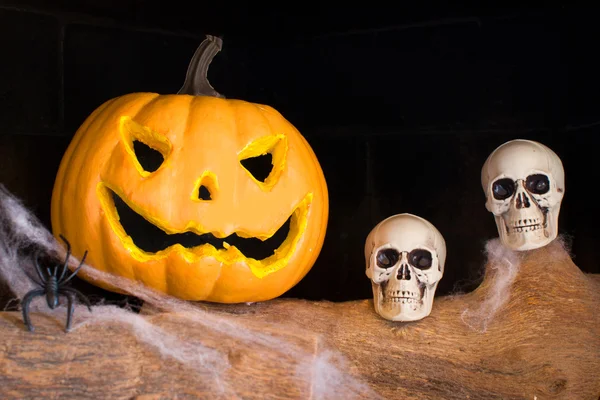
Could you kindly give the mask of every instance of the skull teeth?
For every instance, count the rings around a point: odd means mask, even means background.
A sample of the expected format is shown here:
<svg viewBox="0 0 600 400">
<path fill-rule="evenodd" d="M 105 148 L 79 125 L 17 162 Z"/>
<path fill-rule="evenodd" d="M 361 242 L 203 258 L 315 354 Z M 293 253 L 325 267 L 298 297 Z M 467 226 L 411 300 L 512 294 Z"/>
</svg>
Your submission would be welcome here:
<svg viewBox="0 0 600 400">
<path fill-rule="evenodd" d="M 391 298 L 413 298 L 417 299 L 421 297 L 420 296 L 417 292 L 411 291 L 396 290 L 394 291 L 390 291 L 385 294 Z"/>
<path fill-rule="evenodd" d="M 543 229 L 545 226 L 541 224 L 535 224 L 537 225 L 517 226 L 513 226 L 510 230 L 513 232 L 519 233 L 535 231 L 541 229 Z"/>
<path fill-rule="evenodd" d="M 511 225 L 512 228 L 525 227 L 533 226 L 538 225 L 542 225 L 540 224 L 540 220 L 539 218 L 536 218 L 532 219 L 525 219 L 515 220 Z"/>
<path fill-rule="evenodd" d="M 406 304 L 421 304 L 420 294 L 416 292 L 412 291 L 394 290 L 396 291 L 391 291 L 386 293 L 384 297 L 384 301 L 393 303 Z"/>
<path fill-rule="evenodd" d="M 546 227 L 545 223 L 541 223 L 539 218 L 529 218 L 524 219 L 515 220 L 510 224 L 510 228 L 506 230 L 508 231 L 518 233 L 530 232 L 542 229 Z"/>
<path fill-rule="evenodd" d="M 396 297 L 392 297 L 394 298 L 390 298 L 388 301 L 393 303 L 408 304 L 420 304 L 420 300 L 415 298 L 410 298 Z"/>
</svg>

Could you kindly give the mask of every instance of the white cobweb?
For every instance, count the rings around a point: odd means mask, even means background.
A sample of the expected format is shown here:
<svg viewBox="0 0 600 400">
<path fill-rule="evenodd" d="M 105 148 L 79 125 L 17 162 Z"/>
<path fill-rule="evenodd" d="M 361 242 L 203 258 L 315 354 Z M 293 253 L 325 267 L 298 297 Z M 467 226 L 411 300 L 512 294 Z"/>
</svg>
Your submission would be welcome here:
<svg viewBox="0 0 600 400">
<path fill-rule="evenodd" d="M 333 349 L 322 346 L 310 350 L 276 335 L 265 333 L 260 324 L 248 324 L 232 315 L 204 310 L 193 303 L 180 300 L 155 291 L 127 279 L 98 271 L 84 263 L 82 268 L 90 277 L 109 283 L 142 300 L 163 313 L 177 313 L 178 318 L 184 318 L 186 325 L 209 331 L 229 340 L 230 346 L 237 346 L 242 351 L 264 352 L 270 363 L 275 361 L 266 355 L 276 353 L 281 355 L 275 362 L 280 363 L 277 367 L 295 374 L 298 391 L 305 392 L 308 386 L 311 398 L 318 399 L 380 398 L 360 378 L 349 373 L 347 360 Z M 90 314 L 86 306 L 77 303 L 72 331 L 87 325 L 110 323 L 118 323 L 135 335 L 136 339 L 160 355 L 180 362 L 202 377 L 210 376 L 210 385 L 223 393 L 236 396 L 235 390 L 228 380 L 226 372 L 230 368 L 229 353 L 236 349 L 212 346 L 201 341 L 182 338 L 156 324 L 146 315 L 136 313 L 128 309 L 106 304 L 94 305 Z M 50 233 L 32 213 L 23 206 L 22 202 L 0 184 L 0 277 L 19 300 L 27 293 L 38 286 L 30 279 L 36 275 L 31 256 L 32 249 L 41 249 L 49 254 L 64 254 L 64 250 Z M 63 304 L 51 311 L 41 297 L 30 305 L 31 312 L 43 313 L 57 319 L 64 326 L 67 310 Z M 316 332 L 306 331 L 306 336 L 319 337 Z M 71 256 L 71 264 L 78 265 L 80 261 Z M 274 377 L 272 387 L 281 387 Z M 293 327 L 295 334 L 304 335 Z M 285 325 L 276 327 L 285 330 Z"/>
<path fill-rule="evenodd" d="M 480 333 L 485 333 L 498 312 L 506 305 L 510 298 L 512 290 L 512 286 L 518 274 L 520 268 L 521 260 L 519 253 L 503 245 L 498 238 L 487 241 L 485 250 L 489 271 L 493 273 L 493 276 L 489 278 L 490 282 L 490 286 L 486 291 L 486 295 L 478 305 L 476 309 L 467 308 L 462 312 L 461 317 L 462 321 L 471 329 Z"/>
</svg>

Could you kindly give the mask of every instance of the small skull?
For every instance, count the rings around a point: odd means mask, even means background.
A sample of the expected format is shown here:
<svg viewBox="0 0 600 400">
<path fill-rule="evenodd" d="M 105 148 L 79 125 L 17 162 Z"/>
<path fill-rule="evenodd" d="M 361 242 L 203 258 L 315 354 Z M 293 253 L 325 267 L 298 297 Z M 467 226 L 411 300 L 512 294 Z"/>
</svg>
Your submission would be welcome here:
<svg viewBox="0 0 600 400">
<path fill-rule="evenodd" d="M 368 235 L 365 246 L 366 274 L 372 282 L 375 311 L 383 318 L 394 321 L 416 321 L 428 316 L 431 312 L 436 288 L 443 275 L 446 252 L 445 242 L 439 231 L 430 223 L 424 219 L 414 215 L 405 213 L 392 216 L 380 222 Z"/>
<path fill-rule="evenodd" d="M 505 143 L 492 152 L 482 168 L 481 181 L 486 197 L 486 207 L 494 216 L 501 241 L 506 246 L 514 250 L 521 251 L 544 247 L 558 236 L 558 219 L 561 203 L 565 190 L 563 165 L 560 159 L 551 149 L 540 143 L 527 140 L 514 140 Z"/>
</svg>

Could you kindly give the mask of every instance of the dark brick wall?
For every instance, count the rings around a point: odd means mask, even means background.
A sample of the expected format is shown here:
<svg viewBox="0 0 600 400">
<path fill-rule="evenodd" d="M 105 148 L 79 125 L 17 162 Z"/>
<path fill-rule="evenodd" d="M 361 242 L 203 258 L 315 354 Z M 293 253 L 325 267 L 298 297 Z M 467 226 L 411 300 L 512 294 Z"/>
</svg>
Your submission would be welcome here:
<svg viewBox="0 0 600 400">
<path fill-rule="evenodd" d="M 588 203 L 598 170 L 595 152 L 599 143 L 597 129 L 600 81 L 596 76 L 600 66 L 593 51 L 598 33 L 594 12 L 561 7 L 471 16 L 465 15 L 423 23 L 404 22 L 392 29 L 349 30 L 348 26 L 333 21 L 328 29 L 344 34 L 325 34 L 325 18 L 313 26 L 299 17 L 287 24 L 284 17 L 255 19 L 235 15 L 226 23 L 193 10 L 147 1 L 89 1 L 77 2 L 26 2 L 28 6 L 0 3 L 0 180 L 19 196 L 49 225 L 49 199 L 58 164 L 75 130 L 93 109 L 109 98 L 135 91 L 176 92 L 182 84 L 189 59 L 205 33 L 225 33 L 225 46 L 210 68 L 209 78 L 214 87 L 228 97 L 273 105 L 303 132 L 320 159 L 329 185 L 331 206 L 330 221 L 323 253 L 311 273 L 287 295 L 311 299 L 345 300 L 370 297 L 370 286 L 365 274 L 362 250 L 367 233 L 378 221 L 394 213 L 410 212 L 429 219 L 445 235 L 448 246 L 447 273 L 439 288 L 441 294 L 475 288 L 483 259 L 483 243 L 496 235 L 493 219 L 485 209 L 479 181 L 480 169 L 488 154 L 501 143 L 516 138 L 536 139 L 552 147 L 565 161 L 567 188 L 560 224 L 562 233 L 571 236 L 576 263 L 586 272 L 600 272 L 595 254 L 600 220 Z M 301 34 L 301 23 L 314 30 L 311 35 Z M 418 17 L 427 20 L 423 9 Z"/>
</svg>

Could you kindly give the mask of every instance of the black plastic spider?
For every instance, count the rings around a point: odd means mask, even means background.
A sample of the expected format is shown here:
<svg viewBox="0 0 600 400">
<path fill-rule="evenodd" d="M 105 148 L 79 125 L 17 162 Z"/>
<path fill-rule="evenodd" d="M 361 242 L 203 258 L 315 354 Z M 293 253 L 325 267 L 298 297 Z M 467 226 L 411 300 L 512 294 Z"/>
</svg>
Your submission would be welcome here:
<svg viewBox="0 0 600 400">
<path fill-rule="evenodd" d="M 78 267 L 67 277 L 68 263 L 71 253 L 71 247 L 68 241 L 61 235 L 59 236 L 65 243 L 67 247 L 67 253 L 66 258 L 59 275 L 58 273 L 60 265 L 56 265 L 52 268 L 46 268 L 46 275 L 39 263 L 39 252 L 34 259 L 34 263 L 36 270 L 41 282 L 34 279 L 32 280 L 42 288 L 40 289 L 35 289 L 27 293 L 24 297 L 22 303 L 22 309 L 24 322 L 30 332 L 34 331 L 29 316 L 29 306 L 34 297 L 41 296 L 45 296 L 47 304 L 50 309 L 55 309 L 59 303 L 59 296 L 62 295 L 68 298 L 68 312 L 65 332 L 70 331 L 74 309 L 74 300 L 78 295 L 87 306 L 90 312 L 92 311 L 90 303 L 86 296 L 77 290 L 71 287 L 65 287 L 68 282 L 75 276 L 83 265 L 88 252 L 86 251 Z"/>
</svg>

